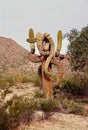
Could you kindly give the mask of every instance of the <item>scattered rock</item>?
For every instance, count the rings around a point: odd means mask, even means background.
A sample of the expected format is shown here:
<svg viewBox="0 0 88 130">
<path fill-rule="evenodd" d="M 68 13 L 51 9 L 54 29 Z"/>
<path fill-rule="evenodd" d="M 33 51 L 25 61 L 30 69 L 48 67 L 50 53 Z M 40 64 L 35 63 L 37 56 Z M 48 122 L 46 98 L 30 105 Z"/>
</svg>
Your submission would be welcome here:
<svg viewBox="0 0 88 130">
<path fill-rule="evenodd" d="M 39 121 L 40 120 L 44 120 L 46 116 L 44 112 L 42 111 L 34 111 L 33 120 Z"/>
</svg>

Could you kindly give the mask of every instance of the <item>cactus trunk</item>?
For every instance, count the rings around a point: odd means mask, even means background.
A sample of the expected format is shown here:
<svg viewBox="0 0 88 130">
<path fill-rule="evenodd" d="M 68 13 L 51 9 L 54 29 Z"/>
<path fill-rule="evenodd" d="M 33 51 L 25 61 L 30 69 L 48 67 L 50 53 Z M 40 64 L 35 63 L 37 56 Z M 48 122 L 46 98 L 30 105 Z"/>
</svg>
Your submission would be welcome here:
<svg viewBox="0 0 88 130">
<path fill-rule="evenodd" d="M 52 98 L 53 97 L 53 93 L 52 82 L 52 76 L 47 76 L 45 73 L 44 68 L 46 61 L 45 57 L 44 59 L 41 64 L 42 64 L 42 82 L 43 90 L 47 99 Z M 51 74 L 52 71 L 52 67 L 53 66 L 49 65 L 48 70 Z"/>
<path fill-rule="evenodd" d="M 63 64 L 61 62 L 58 66 L 58 73 L 56 77 L 56 84 L 59 88 L 60 86 L 60 84 L 63 78 L 64 70 Z"/>
</svg>

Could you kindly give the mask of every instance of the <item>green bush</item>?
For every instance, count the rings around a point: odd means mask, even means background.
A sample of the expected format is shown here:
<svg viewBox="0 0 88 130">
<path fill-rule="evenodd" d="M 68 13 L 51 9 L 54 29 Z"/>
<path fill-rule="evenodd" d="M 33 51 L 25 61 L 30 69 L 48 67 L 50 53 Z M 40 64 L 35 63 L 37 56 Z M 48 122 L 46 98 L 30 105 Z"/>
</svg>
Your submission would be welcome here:
<svg viewBox="0 0 88 130">
<path fill-rule="evenodd" d="M 88 66 L 88 50 L 87 52 L 88 48 L 88 25 L 86 26 L 81 29 L 81 31 L 78 31 L 78 30 L 74 28 L 75 29 L 70 30 L 70 33 L 67 33 L 66 35 L 69 42 L 68 49 L 68 54 L 70 54 L 70 58 L 71 66 L 75 71 L 85 72 L 84 71 L 85 66 Z M 88 67 L 86 67 L 87 69 L 88 71 Z"/>
<path fill-rule="evenodd" d="M 35 109 L 37 105 L 37 101 L 33 99 L 24 98 L 20 97 L 15 98 L 17 99 L 14 98 L 10 100 L 12 101 L 10 102 L 11 101 L 7 102 L 6 106 L 8 107 L 10 104 L 10 109 L 9 107 L 10 113 L 11 115 L 18 118 L 18 116 L 26 111 L 28 111 L 33 112 Z M 11 105 L 11 103 L 12 103 L 12 104 Z"/>
<path fill-rule="evenodd" d="M 57 111 L 58 108 L 56 100 L 51 99 L 47 100 L 48 99 L 44 99 L 40 101 L 40 106 L 42 110 L 46 112 L 50 112 Z"/>
<path fill-rule="evenodd" d="M 87 87 L 83 86 L 84 84 L 80 83 L 84 81 L 82 80 L 83 81 L 76 79 L 76 80 L 73 78 L 70 79 L 67 79 L 63 80 L 60 90 L 64 92 L 66 92 L 72 95 L 77 96 L 81 96 L 85 94 L 85 88 Z"/>
<path fill-rule="evenodd" d="M 5 106 L 4 107 L 6 111 L 8 108 L 9 115 L 8 122 L 7 123 L 10 129 L 11 127 L 11 129 L 17 127 L 19 124 L 19 122 L 26 122 L 27 123 L 31 121 L 33 117 L 33 113 L 36 108 L 37 110 L 37 101 L 35 99 L 31 99 L 20 97 L 14 96 L 16 97 L 12 97 L 14 98 L 6 102 Z M 4 123 L 3 120 L 2 122 Z M 5 130 L 7 130 L 6 128 Z"/>
</svg>

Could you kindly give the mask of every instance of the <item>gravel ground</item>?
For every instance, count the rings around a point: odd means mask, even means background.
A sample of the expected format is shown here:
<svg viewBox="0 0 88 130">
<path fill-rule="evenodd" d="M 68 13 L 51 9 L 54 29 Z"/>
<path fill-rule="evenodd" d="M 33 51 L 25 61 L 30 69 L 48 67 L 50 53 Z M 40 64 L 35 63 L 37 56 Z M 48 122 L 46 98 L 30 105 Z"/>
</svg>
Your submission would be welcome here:
<svg viewBox="0 0 88 130">
<path fill-rule="evenodd" d="M 88 117 L 85 117 L 72 114 L 64 114 L 60 113 L 56 113 L 51 117 L 52 118 L 47 120 L 41 121 L 35 121 L 30 124 L 30 125 L 25 127 L 25 126 L 20 127 L 20 130 L 88 130 Z"/>
</svg>

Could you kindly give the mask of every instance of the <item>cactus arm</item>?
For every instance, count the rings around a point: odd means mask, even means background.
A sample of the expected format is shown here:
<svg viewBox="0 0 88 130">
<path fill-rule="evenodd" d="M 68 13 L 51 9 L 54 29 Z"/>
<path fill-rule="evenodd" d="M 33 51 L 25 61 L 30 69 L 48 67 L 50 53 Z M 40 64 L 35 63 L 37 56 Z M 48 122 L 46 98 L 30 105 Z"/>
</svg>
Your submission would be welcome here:
<svg viewBox="0 0 88 130">
<path fill-rule="evenodd" d="M 33 62 L 36 63 L 42 62 L 41 61 L 41 57 L 40 56 L 35 54 L 29 53 L 28 55 L 28 59 Z"/>
<path fill-rule="evenodd" d="M 57 36 L 57 53 L 56 51 L 57 55 L 59 55 L 60 49 L 61 51 L 62 43 L 62 31 L 58 31 Z"/>
<path fill-rule="evenodd" d="M 54 56 L 54 44 L 53 40 L 50 35 L 46 33 L 45 36 L 49 41 L 50 43 L 50 54 L 47 59 L 45 63 L 44 70 L 45 70 L 45 74 L 48 76 L 51 76 L 51 74 L 48 70 L 49 65 L 53 56 Z"/>
<path fill-rule="evenodd" d="M 30 43 L 30 49 L 32 54 L 36 53 L 35 52 L 35 44 L 34 43 L 36 42 L 36 38 L 34 38 L 34 32 L 32 28 L 30 29 L 29 30 L 29 39 L 25 40 Z"/>
<path fill-rule="evenodd" d="M 43 51 L 42 44 L 43 38 L 44 38 L 42 33 L 37 33 L 36 35 L 37 43 L 37 47 L 40 53 Z"/>
</svg>

